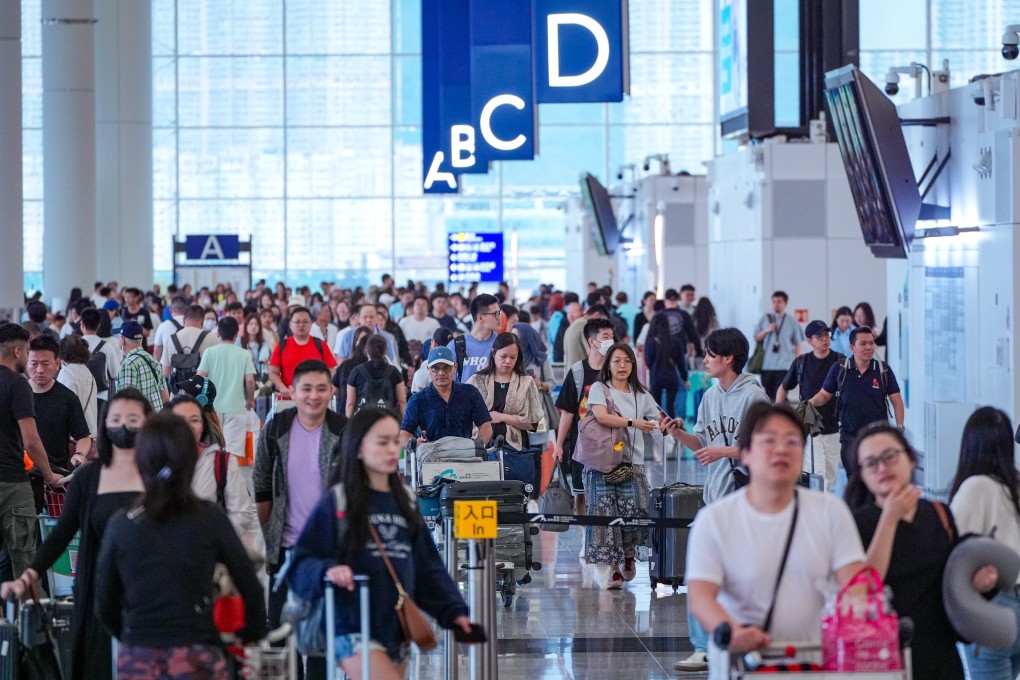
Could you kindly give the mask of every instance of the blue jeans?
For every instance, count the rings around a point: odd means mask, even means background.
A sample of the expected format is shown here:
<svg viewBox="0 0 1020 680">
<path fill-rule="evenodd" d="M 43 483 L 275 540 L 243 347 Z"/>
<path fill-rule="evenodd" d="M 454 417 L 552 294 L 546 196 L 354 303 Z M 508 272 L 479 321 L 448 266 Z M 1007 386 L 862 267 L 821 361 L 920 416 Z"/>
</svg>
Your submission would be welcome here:
<svg viewBox="0 0 1020 680">
<path fill-rule="evenodd" d="M 1020 673 L 1020 635 L 1010 646 L 1001 650 L 991 649 L 970 644 L 965 647 L 967 665 L 971 680 L 1015 680 Z M 1020 626 L 1020 599 L 1014 590 L 998 594 L 992 601 L 997 605 L 1012 609 L 1016 615 Z"/>
<path fill-rule="evenodd" d="M 708 633 L 690 612 L 690 608 L 688 603 L 688 610 L 687 615 L 689 630 L 690 640 L 695 652 L 707 652 L 708 646 Z"/>
</svg>

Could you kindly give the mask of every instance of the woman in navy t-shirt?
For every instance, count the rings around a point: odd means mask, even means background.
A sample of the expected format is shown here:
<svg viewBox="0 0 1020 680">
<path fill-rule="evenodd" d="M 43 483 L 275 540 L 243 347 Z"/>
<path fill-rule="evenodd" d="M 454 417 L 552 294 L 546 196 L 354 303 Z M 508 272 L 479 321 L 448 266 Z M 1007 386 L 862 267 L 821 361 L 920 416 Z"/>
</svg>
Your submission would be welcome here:
<svg viewBox="0 0 1020 680">
<path fill-rule="evenodd" d="M 398 590 L 384 563 L 370 527 L 374 529 L 404 589 L 421 608 L 445 628 L 458 627 L 469 633 L 468 608 L 440 559 L 434 543 L 415 504 L 413 493 L 404 485 L 397 470 L 400 453 L 400 424 L 389 410 L 367 406 L 355 414 L 344 430 L 341 462 L 331 483 L 340 486 L 341 494 L 327 491 L 306 525 L 295 548 L 294 561 L 288 578 L 290 587 L 299 597 L 311 599 L 320 589 L 324 574 L 338 587 L 336 591 L 336 648 L 340 664 L 349 677 L 359 678 L 362 648 L 358 595 L 354 592 L 353 574 L 365 574 L 370 577 L 371 637 L 369 648 L 373 678 L 404 678 L 410 646 L 393 611 L 398 599 Z M 344 506 L 338 508 L 338 494 Z"/>
</svg>

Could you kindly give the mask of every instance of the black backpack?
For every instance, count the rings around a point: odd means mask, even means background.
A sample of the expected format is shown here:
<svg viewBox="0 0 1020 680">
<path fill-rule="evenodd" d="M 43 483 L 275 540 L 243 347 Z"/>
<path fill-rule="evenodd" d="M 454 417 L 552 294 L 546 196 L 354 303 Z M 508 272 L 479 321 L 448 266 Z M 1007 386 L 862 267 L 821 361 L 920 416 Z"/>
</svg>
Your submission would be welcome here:
<svg viewBox="0 0 1020 680">
<path fill-rule="evenodd" d="M 101 340 L 92 352 L 86 366 L 92 374 L 96 383 L 96 391 L 101 392 L 109 389 L 109 378 L 107 364 L 107 355 L 101 350 L 105 344 L 105 340 Z"/>
<path fill-rule="evenodd" d="M 366 367 L 365 371 L 368 377 L 358 396 L 355 413 L 365 406 L 373 406 L 387 409 L 395 412 L 397 408 L 397 403 L 392 381 L 387 376 L 376 377 L 372 372 L 370 367 Z"/>
<path fill-rule="evenodd" d="M 201 360 L 200 351 L 202 344 L 209 332 L 203 330 L 198 337 L 191 349 L 185 353 L 178 337 L 178 333 L 172 334 L 171 339 L 176 351 L 170 358 L 171 372 L 168 381 L 168 388 L 171 394 L 176 394 L 179 389 L 179 385 L 196 375 Z"/>
<path fill-rule="evenodd" d="M 216 503 L 226 512 L 227 508 L 225 497 L 225 491 L 227 483 L 227 479 L 230 453 L 221 449 L 216 452 L 216 457 L 214 461 L 214 472 L 216 484 Z"/>
</svg>

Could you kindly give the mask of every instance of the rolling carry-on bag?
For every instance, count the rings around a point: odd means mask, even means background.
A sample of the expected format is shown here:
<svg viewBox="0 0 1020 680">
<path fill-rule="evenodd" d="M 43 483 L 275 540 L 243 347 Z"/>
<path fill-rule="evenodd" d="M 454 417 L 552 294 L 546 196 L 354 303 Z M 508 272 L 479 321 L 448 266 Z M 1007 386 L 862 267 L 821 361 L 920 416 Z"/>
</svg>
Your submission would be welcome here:
<svg viewBox="0 0 1020 680">
<path fill-rule="evenodd" d="M 19 629 L 15 622 L 15 606 L 13 602 L 8 602 L 6 608 L 6 618 L 0 620 L 0 680 L 15 679 L 19 678 L 20 653 Z"/>
<path fill-rule="evenodd" d="M 675 593 L 684 582 L 686 550 L 689 528 L 653 528 L 651 532 L 651 554 L 649 560 L 649 576 L 652 590 L 659 584 L 671 585 Z M 703 486 L 698 486 L 679 483 L 655 489 L 650 491 L 649 513 L 652 518 L 666 518 L 693 521 L 698 510 L 704 506 L 703 495 Z"/>
<path fill-rule="evenodd" d="M 326 674 L 327 680 L 337 680 L 336 638 L 335 634 L 336 620 L 334 586 L 331 581 L 325 579 L 324 587 L 326 640 Z M 369 577 L 361 575 L 355 575 L 354 580 L 359 592 L 359 606 L 361 637 L 362 641 L 371 641 Z M 362 653 L 361 658 L 361 669 L 363 678 L 371 678 L 370 663 L 370 654 Z M 366 643 L 361 648 L 363 652 L 369 649 Z"/>
</svg>

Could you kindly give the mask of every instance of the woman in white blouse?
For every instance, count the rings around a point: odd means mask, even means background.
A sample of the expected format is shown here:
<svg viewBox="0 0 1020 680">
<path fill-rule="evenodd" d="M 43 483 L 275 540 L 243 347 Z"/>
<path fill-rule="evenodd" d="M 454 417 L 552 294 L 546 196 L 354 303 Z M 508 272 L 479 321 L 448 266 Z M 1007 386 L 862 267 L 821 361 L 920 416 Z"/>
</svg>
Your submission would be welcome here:
<svg viewBox="0 0 1020 680">
<path fill-rule="evenodd" d="M 950 504 L 960 536 L 970 533 L 988 535 L 994 531 L 994 539 L 1020 553 L 1020 475 L 1014 463 L 1014 434 L 1009 418 L 1005 413 L 992 407 L 982 407 L 972 414 L 964 428 L 957 472 L 950 493 Z M 973 643 L 965 647 L 969 676 L 973 680 L 1014 680 L 1020 673 L 1020 635 L 1010 646 L 1004 649 L 977 648 Z M 1016 589 L 1000 592 L 992 602 L 1014 611 L 1020 624 L 1020 582 Z"/>
<path fill-rule="evenodd" d="M 86 364 L 91 358 L 87 343 L 81 338 L 75 335 L 70 335 L 60 341 L 59 357 L 61 362 L 61 369 L 57 377 L 57 381 L 72 390 L 80 402 L 93 440 L 97 434 L 97 384 L 91 372 Z"/>
</svg>

